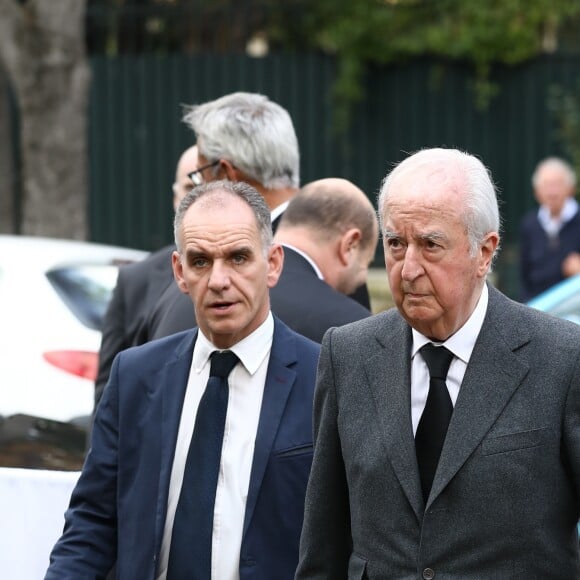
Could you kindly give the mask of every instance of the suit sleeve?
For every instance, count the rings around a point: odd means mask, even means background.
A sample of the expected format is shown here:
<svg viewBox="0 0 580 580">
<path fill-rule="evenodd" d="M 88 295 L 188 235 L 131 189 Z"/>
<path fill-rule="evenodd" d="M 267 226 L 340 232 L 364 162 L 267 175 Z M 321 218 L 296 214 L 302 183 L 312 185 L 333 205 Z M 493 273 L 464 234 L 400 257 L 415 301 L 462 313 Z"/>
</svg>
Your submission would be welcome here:
<svg viewBox="0 0 580 580">
<path fill-rule="evenodd" d="M 529 257 L 529 225 L 526 217 L 525 216 L 520 225 L 519 248 L 519 282 L 520 286 L 519 291 L 519 298 L 521 302 L 527 302 L 531 297 L 531 293 L 529 287 L 529 274 L 530 270 Z"/>
<path fill-rule="evenodd" d="M 114 362 L 111 371 L 111 377 L 96 415 L 92 435 L 92 444 L 79 479 L 72 493 L 70 503 L 65 515 L 65 524 L 63 534 L 53 548 L 45 580 L 104 580 L 116 560 L 117 532 L 117 519 L 118 427 L 118 384 L 117 377 L 119 362 L 119 357 Z"/>
<path fill-rule="evenodd" d="M 315 446 L 312 469 L 307 489 L 305 507 L 305 516 L 300 545 L 300 559 L 295 580 L 326 580 L 330 578 L 338 580 L 347 578 L 348 563 L 352 548 L 348 491 L 345 469 L 342 455 L 338 422 L 338 406 L 335 379 L 332 362 L 332 338 L 333 328 L 323 338 L 318 370 L 313 413 Z"/>
<path fill-rule="evenodd" d="M 580 354 L 576 360 L 569 392 L 567 398 L 565 416 L 564 431 L 566 458 L 572 472 L 573 482 L 576 494 L 576 498 L 580 498 Z M 580 521 L 580 509 L 577 501 L 576 508 L 576 518 Z"/>
<path fill-rule="evenodd" d="M 125 279 L 123 270 L 121 268 L 113 293 L 103 320 L 103 324 L 97 375 L 95 383 L 94 402 L 94 409 L 96 410 L 108 380 L 113 361 L 117 353 L 129 346 L 125 330 L 126 326 L 125 297 Z"/>
</svg>

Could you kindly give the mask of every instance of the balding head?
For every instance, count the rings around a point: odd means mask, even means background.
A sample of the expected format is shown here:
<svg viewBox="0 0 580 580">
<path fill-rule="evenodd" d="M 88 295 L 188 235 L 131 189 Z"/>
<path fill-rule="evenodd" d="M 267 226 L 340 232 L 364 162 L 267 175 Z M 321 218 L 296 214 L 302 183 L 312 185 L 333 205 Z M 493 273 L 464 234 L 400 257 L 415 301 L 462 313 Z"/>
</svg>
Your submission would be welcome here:
<svg viewBox="0 0 580 580">
<path fill-rule="evenodd" d="M 361 233 L 360 244 L 366 248 L 371 245 L 375 248 L 377 241 L 377 221 L 374 208 L 364 192 L 350 181 L 340 178 L 325 178 L 310 183 L 304 186 L 292 201 L 283 215 L 278 229 L 282 234 L 286 231 L 298 228 L 307 228 L 312 230 L 312 235 L 322 240 L 337 236 L 352 228 L 358 228 Z"/>
<path fill-rule="evenodd" d="M 366 281 L 368 266 L 374 255 L 378 239 L 378 224 L 374 208 L 364 192 L 348 180 L 339 178 L 326 178 L 306 184 L 291 201 L 283 215 L 276 233 L 276 240 L 294 247 L 305 253 L 315 262 L 322 272 L 326 281 L 337 290 L 349 294 Z"/>
</svg>

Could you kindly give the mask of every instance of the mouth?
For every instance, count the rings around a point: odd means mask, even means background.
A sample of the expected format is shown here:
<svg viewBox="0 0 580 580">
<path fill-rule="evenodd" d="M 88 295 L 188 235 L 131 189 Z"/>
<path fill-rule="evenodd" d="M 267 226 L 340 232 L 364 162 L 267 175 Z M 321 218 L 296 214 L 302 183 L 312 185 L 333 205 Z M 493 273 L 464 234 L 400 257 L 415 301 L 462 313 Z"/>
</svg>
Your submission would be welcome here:
<svg viewBox="0 0 580 580">
<path fill-rule="evenodd" d="M 209 309 L 217 313 L 227 313 L 235 306 L 235 302 L 225 301 L 216 301 L 209 304 Z"/>
<path fill-rule="evenodd" d="M 408 291 L 404 293 L 404 294 L 407 299 L 420 299 L 424 298 L 428 295 L 426 294 L 415 292 L 410 292 Z"/>
</svg>

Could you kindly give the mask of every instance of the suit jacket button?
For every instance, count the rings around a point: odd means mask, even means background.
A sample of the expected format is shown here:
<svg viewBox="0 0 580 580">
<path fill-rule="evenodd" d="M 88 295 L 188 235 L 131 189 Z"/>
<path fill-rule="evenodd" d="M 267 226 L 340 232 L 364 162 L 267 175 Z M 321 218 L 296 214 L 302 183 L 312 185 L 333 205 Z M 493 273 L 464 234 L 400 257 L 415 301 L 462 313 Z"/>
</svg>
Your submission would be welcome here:
<svg viewBox="0 0 580 580">
<path fill-rule="evenodd" d="M 423 571 L 422 576 L 424 580 L 432 580 L 435 576 L 435 571 L 431 568 L 425 568 Z"/>
</svg>

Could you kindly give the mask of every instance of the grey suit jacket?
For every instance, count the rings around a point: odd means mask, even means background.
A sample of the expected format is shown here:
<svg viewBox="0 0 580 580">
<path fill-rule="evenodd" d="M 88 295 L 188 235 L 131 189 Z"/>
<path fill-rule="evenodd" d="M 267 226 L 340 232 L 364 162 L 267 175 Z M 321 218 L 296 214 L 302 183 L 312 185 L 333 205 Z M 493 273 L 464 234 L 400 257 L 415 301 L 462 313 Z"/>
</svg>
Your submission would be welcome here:
<svg viewBox="0 0 580 580">
<path fill-rule="evenodd" d="M 314 409 L 316 447 L 308 491 L 297 579 L 416 579 L 420 578 L 455 579 L 568 579 L 580 577 L 576 524 L 579 514 L 580 468 L 580 327 L 515 303 L 490 287 L 488 310 L 459 392 L 429 500 L 424 506 L 416 460 L 410 410 L 410 360 L 411 330 L 396 309 L 329 331 L 322 342 Z"/>
</svg>

